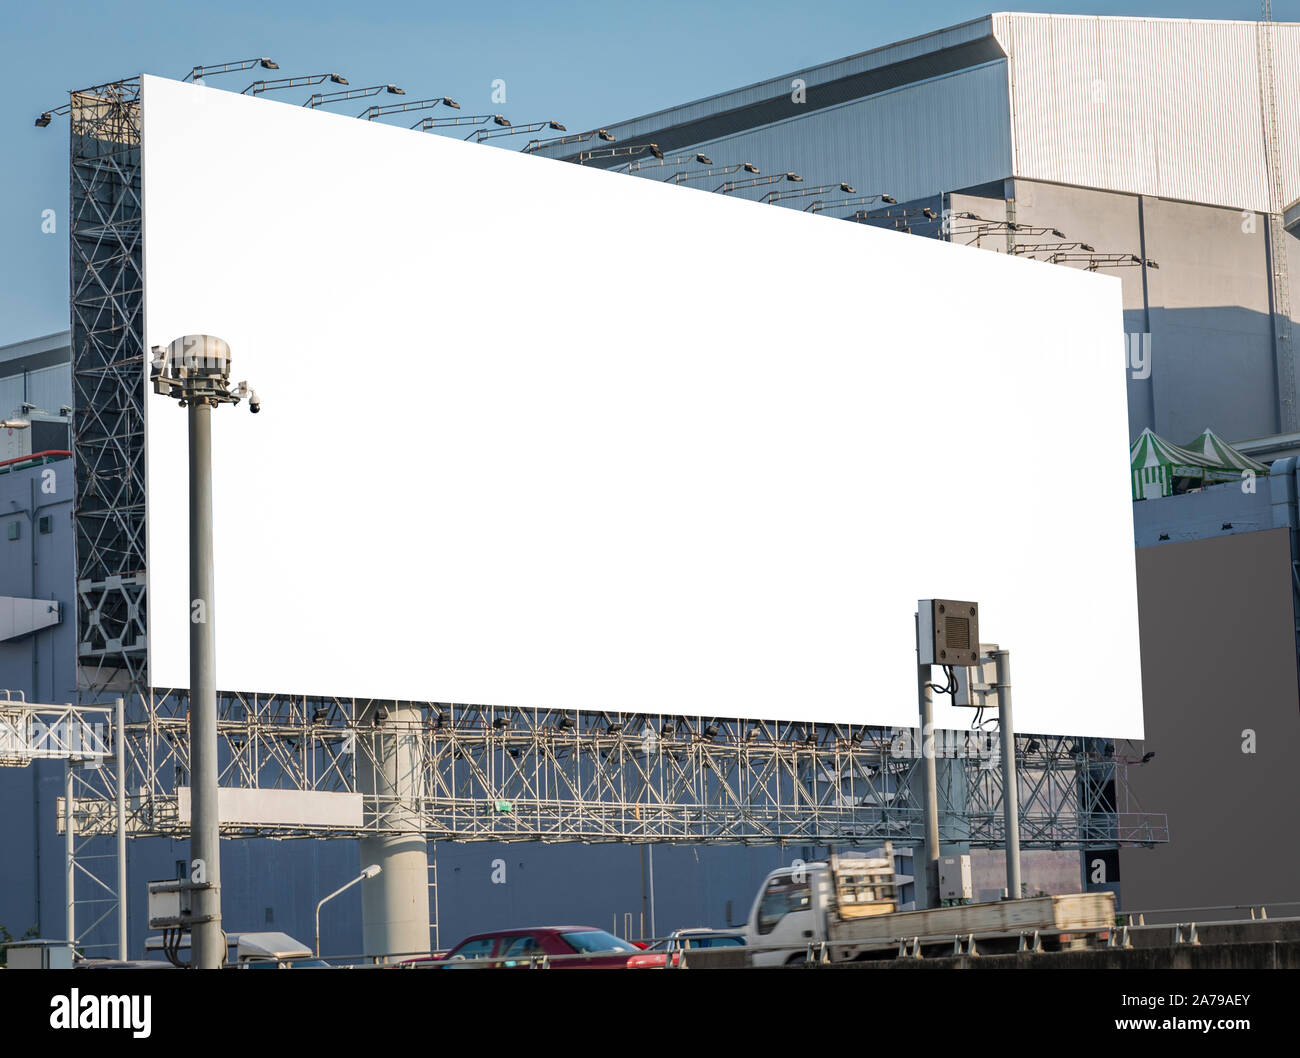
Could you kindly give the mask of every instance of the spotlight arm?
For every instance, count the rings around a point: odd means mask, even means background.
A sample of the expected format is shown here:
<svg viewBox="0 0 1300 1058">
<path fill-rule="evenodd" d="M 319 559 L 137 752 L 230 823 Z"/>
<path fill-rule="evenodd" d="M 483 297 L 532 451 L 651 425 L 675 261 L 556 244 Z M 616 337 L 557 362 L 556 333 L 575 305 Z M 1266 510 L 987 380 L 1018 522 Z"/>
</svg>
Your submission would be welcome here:
<svg viewBox="0 0 1300 1058">
<path fill-rule="evenodd" d="M 267 92 L 315 85 L 329 81 L 333 83 L 345 85 L 349 83 L 347 79 L 335 73 L 325 73 L 312 75 L 303 75 L 272 80 L 260 80 L 251 84 L 240 93 L 246 95 L 250 93 L 254 96 Z"/>
<path fill-rule="evenodd" d="M 745 162 L 735 164 L 709 168 L 709 169 L 695 172 L 683 171 L 673 174 L 662 181 L 677 184 L 685 183 L 689 181 L 733 174 L 742 170 L 756 174 L 761 171 L 751 163 Z"/>
<path fill-rule="evenodd" d="M 464 139 L 472 139 L 480 143 L 488 139 L 533 133 L 548 128 L 562 132 L 566 131 L 565 126 L 554 120 L 532 122 L 520 125 L 513 125 L 507 122 L 505 127 L 493 130 L 476 130 Z"/>
<path fill-rule="evenodd" d="M 630 173 L 649 168 L 659 168 L 671 165 L 683 165 L 692 164 L 713 165 L 712 160 L 703 154 L 698 153 L 691 155 L 682 155 L 672 159 L 663 159 L 652 162 L 646 161 L 630 162 L 614 171 L 625 171 Z"/>
<path fill-rule="evenodd" d="M 313 109 L 325 104 L 373 96 L 382 92 L 398 95 L 405 95 L 404 90 L 392 83 L 381 85 L 371 86 L 364 88 L 350 89 L 339 92 L 313 94 L 302 106 Z"/>
<path fill-rule="evenodd" d="M 581 152 L 578 157 L 578 164 L 584 164 L 588 161 L 620 157 L 630 157 L 648 150 L 657 158 L 663 158 L 662 152 L 656 143 L 645 143 Z"/>
<path fill-rule="evenodd" d="M 384 115 L 430 109 L 440 105 L 456 110 L 460 110 L 460 104 L 447 96 L 383 106 L 373 105 L 358 116 L 372 120 Z"/>
<path fill-rule="evenodd" d="M 480 125 L 499 117 L 501 115 L 484 114 L 482 115 L 460 115 L 450 118 L 437 118 L 429 117 L 423 118 L 410 128 L 421 131 L 428 131 L 435 128 L 452 127 L 466 125 Z"/>
<path fill-rule="evenodd" d="M 855 189 L 845 182 L 837 182 L 837 183 L 799 189 L 794 191 L 771 191 L 761 197 L 759 201 L 774 203 L 783 198 L 799 198 L 836 190 L 848 194 L 855 194 Z"/>
<path fill-rule="evenodd" d="M 750 180 L 734 181 L 725 182 L 714 189 L 714 193 L 729 194 L 736 190 L 766 185 L 782 181 L 798 182 L 802 180 L 801 176 L 792 172 L 784 172 L 756 178 Z"/>
<path fill-rule="evenodd" d="M 837 209 L 863 205 L 871 205 L 877 202 L 883 202 L 893 204 L 897 200 L 892 196 L 885 193 L 878 193 L 837 201 L 814 201 L 804 208 L 804 212 L 817 213 L 827 209 Z"/>
<path fill-rule="evenodd" d="M 257 66 L 270 70 L 279 70 L 279 64 L 266 57 L 260 57 L 251 59 L 205 66 L 197 65 L 183 78 L 183 82 L 199 80 L 210 75 L 220 74 L 247 70 Z"/>
<path fill-rule="evenodd" d="M 606 142 L 615 142 L 615 137 L 608 133 L 606 129 L 601 128 L 581 133 L 568 135 L 546 140 L 531 140 L 521 149 L 521 153 L 530 153 L 545 147 L 573 143 L 586 142 L 594 137 L 598 137 Z"/>
<path fill-rule="evenodd" d="M 54 116 L 61 116 L 70 114 L 72 107 L 71 101 L 61 106 L 48 111 L 44 111 L 34 120 L 35 127 L 42 128 L 47 127 Z"/>
</svg>

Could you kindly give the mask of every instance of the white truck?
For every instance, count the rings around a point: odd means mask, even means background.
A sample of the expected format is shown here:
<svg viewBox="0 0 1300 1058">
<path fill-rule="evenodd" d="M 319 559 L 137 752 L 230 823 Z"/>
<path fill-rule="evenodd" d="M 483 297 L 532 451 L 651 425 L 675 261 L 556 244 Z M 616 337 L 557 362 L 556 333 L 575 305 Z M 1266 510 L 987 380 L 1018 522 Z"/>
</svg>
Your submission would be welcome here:
<svg viewBox="0 0 1300 1058">
<path fill-rule="evenodd" d="M 907 954 L 949 953 L 972 937 L 987 950 L 1016 950 L 1022 940 L 1040 934 L 1046 946 L 1103 938 L 1114 923 L 1114 896 L 1109 892 L 1054 895 L 908 911 L 898 911 L 892 849 L 887 845 L 884 857 L 832 856 L 829 862 L 785 866 L 768 874 L 757 895 L 745 928 L 746 943 L 754 966 L 779 966 L 804 962 L 814 951 L 834 962 Z"/>
</svg>

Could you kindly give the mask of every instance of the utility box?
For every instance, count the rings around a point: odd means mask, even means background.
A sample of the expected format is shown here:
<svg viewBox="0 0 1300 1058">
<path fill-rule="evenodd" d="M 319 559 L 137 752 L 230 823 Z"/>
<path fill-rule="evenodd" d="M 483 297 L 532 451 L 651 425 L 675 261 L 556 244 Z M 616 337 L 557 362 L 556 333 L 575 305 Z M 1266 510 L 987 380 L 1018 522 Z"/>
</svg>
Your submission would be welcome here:
<svg viewBox="0 0 1300 1058">
<path fill-rule="evenodd" d="M 978 603 L 943 599 L 919 600 L 918 607 L 918 665 L 968 666 L 977 664 L 979 648 Z"/>
<path fill-rule="evenodd" d="M 980 643 L 979 648 L 979 660 L 973 665 L 955 667 L 957 689 L 953 696 L 953 705 L 958 707 L 989 708 L 997 709 L 998 705 L 998 693 L 996 688 L 997 672 L 997 659 L 988 656 L 999 649 L 997 644 Z"/>
<path fill-rule="evenodd" d="M 973 900 L 971 857 L 968 853 L 963 855 L 941 857 L 939 863 L 939 877 L 940 899 L 945 900 Z"/>
<path fill-rule="evenodd" d="M 190 887 L 188 882 L 171 879 L 159 881 L 151 881 L 147 883 L 147 913 L 150 928 L 166 928 L 175 926 L 190 915 Z"/>
<path fill-rule="evenodd" d="M 72 945 L 66 941 L 59 941 L 35 939 L 31 940 L 14 942 L 7 946 L 7 965 L 9 969 L 71 969 L 74 961 Z"/>
</svg>

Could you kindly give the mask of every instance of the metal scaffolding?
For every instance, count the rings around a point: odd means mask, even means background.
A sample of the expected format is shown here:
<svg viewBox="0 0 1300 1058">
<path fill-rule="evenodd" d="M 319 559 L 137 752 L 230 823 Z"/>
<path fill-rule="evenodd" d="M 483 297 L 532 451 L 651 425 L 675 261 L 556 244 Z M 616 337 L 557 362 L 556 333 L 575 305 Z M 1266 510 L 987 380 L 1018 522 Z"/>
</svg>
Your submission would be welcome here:
<svg viewBox="0 0 1300 1058">
<path fill-rule="evenodd" d="M 431 841 L 510 840 L 828 845 L 874 843 L 887 839 L 906 846 L 921 841 L 920 734 L 881 728 L 656 715 L 422 704 L 420 723 L 385 720 L 385 704 L 369 700 L 239 695 L 221 697 L 219 731 L 220 785 L 224 788 L 352 793 L 365 797 L 361 825 L 222 824 L 226 837 L 357 837 L 394 830 L 396 819 Z M 1128 758 L 1108 752 L 1095 739 L 1037 735 L 1018 738 L 1022 844 L 1027 848 L 1090 848 L 1167 842 L 1165 815 L 1141 811 L 1128 792 Z M 189 753 L 184 692 L 151 697 L 146 719 L 127 724 L 128 832 L 134 835 L 186 836 L 177 790 L 188 782 Z M 1002 795 L 996 741 L 967 732 L 938 733 L 936 751 L 948 779 L 940 784 L 942 842 L 989 849 L 1003 844 Z M 364 793 L 356 778 L 366 766 L 380 767 L 392 740 L 418 741 L 421 777 L 410 800 Z M 83 836 L 114 831 L 110 798 L 86 796 L 77 801 L 76 828 Z"/>
<path fill-rule="evenodd" d="M 416 804 L 368 794 L 360 827 L 226 824 L 228 836 L 354 837 L 392 831 L 395 819 L 415 819 L 428 840 L 501 840 L 838 844 L 921 841 L 919 752 L 904 733 L 869 727 L 419 703 L 421 723 L 402 727 L 375 701 L 222 693 L 218 701 L 221 787 L 358 793 L 358 762 L 377 768 L 387 752 L 385 740 L 417 733 L 423 782 L 414 784 Z M 132 835 L 188 836 L 176 792 L 189 781 L 186 692 L 151 687 L 146 662 L 144 379 L 140 78 L 132 78 L 71 93 L 71 267 L 75 429 L 79 671 L 88 698 L 113 689 L 127 697 L 125 756 L 128 791 L 124 828 Z M 1028 735 L 1018 738 L 1022 840 L 1025 848 L 1110 847 L 1168 841 L 1166 819 L 1129 805 L 1126 761 L 1092 739 Z M 1002 841 L 1000 770 L 958 746 L 943 767 L 941 821 L 943 842 L 991 848 Z M 86 789 L 73 799 L 72 825 L 84 839 L 118 832 L 114 797 L 89 774 Z"/>
<path fill-rule="evenodd" d="M 0 767 L 26 767 L 39 760 L 61 760 L 64 765 L 64 792 L 57 802 L 58 832 L 65 837 L 65 939 L 84 952 L 105 948 L 126 959 L 127 929 L 125 888 L 126 864 L 124 706 L 120 698 L 112 706 L 32 703 L 6 690 L 0 700 Z M 91 814 L 103 824 L 83 834 L 77 827 L 77 806 L 84 796 L 96 806 Z M 115 941 L 92 943 L 90 939 L 101 925 L 116 919 Z"/>
<path fill-rule="evenodd" d="M 140 130 L 140 78 L 132 78 L 72 93 L 70 115 L 70 266 L 72 354 L 75 413 L 73 443 L 76 472 L 75 534 L 78 607 L 78 658 L 82 685 L 95 695 L 112 686 L 131 690 L 129 709 L 146 682 L 144 389 L 142 212 Z"/>
</svg>

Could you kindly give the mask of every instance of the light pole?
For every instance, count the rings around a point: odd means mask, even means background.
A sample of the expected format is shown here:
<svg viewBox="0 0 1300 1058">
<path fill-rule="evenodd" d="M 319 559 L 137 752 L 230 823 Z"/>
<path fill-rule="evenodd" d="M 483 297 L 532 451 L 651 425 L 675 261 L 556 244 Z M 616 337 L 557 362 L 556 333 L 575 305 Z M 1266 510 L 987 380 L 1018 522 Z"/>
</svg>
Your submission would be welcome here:
<svg viewBox="0 0 1300 1058">
<path fill-rule="evenodd" d="M 230 348 L 224 340 L 208 335 L 189 335 L 173 340 L 167 348 L 154 347 L 151 371 L 153 392 L 176 399 L 189 410 L 190 651 L 189 726 L 191 762 L 191 902 L 192 967 L 217 969 L 226 959 L 226 947 L 221 928 L 218 792 L 217 715 L 215 673 L 214 587 L 212 529 L 211 409 L 221 403 L 236 403 L 247 397 L 251 412 L 260 411 L 260 401 L 245 381 L 230 391 Z"/>
<path fill-rule="evenodd" d="M 1010 651 L 994 650 L 993 655 L 996 662 L 996 682 L 1002 757 L 1004 822 L 1006 837 L 1006 868 L 1008 897 L 1012 900 L 1021 899 L 1021 865 L 1019 835 L 1018 780 L 1015 753 L 1015 733 L 1011 699 Z"/>
<path fill-rule="evenodd" d="M 315 934 L 314 951 L 316 956 L 320 957 L 320 912 L 323 905 L 359 882 L 376 877 L 383 871 L 379 865 L 371 864 L 362 870 L 361 874 L 351 880 L 318 902 L 315 912 Z"/>
</svg>

